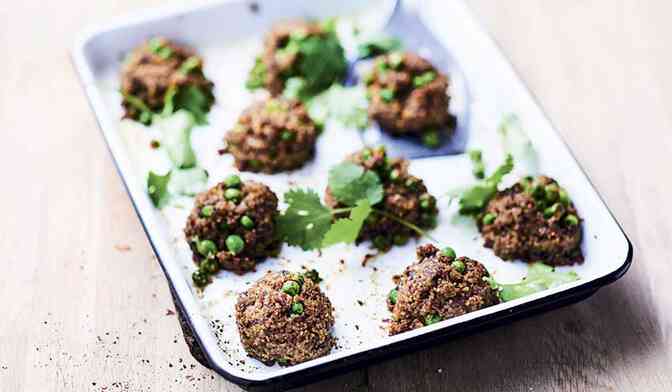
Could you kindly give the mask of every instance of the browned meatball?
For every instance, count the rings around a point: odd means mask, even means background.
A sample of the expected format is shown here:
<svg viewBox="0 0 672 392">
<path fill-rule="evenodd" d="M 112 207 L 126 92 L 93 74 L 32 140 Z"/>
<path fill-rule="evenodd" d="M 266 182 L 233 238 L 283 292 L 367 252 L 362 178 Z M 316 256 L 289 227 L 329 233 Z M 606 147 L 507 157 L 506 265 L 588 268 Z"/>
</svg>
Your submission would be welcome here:
<svg viewBox="0 0 672 392">
<path fill-rule="evenodd" d="M 301 78 L 306 94 L 314 95 L 327 88 L 335 82 L 341 81 L 345 76 L 347 69 L 347 63 L 343 49 L 332 27 L 315 22 L 308 22 L 300 20 L 277 23 L 265 37 L 263 53 L 258 57 L 247 82 L 248 89 L 265 88 L 275 97 L 283 93 L 287 80 L 294 77 Z"/>
<path fill-rule="evenodd" d="M 511 187 L 498 193 L 488 204 L 484 212 L 478 218 L 479 229 L 485 241 L 485 246 L 494 250 L 495 254 L 505 260 L 521 259 L 527 262 L 541 262 L 554 266 L 569 265 L 583 262 L 583 256 L 580 248 L 582 237 L 581 220 L 574 205 L 568 196 L 566 191 L 560 187 L 556 181 L 544 176 L 535 179 L 528 177 Z"/>
<path fill-rule="evenodd" d="M 391 159 L 387 157 L 386 150 L 382 147 L 365 149 L 350 156 L 347 160 L 377 174 L 383 185 L 384 195 L 382 201 L 374 207 L 384 214 L 374 213 L 367 218 L 357 239 L 359 243 L 370 239 L 376 248 L 383 251 L 387 251 L 394 245 L 404 245 L 412 237 L 419 237 L 418 233 L 399 221 L 401 220 L 424 229 L 430 229 L 435 227 L 438 213 L 435 197 L 429 193 L 422 179 L 408 173 L 409 161 L 404 159 Z M 344 207 L 333 196 L 327 187 L 325 199 L 328 205 L 333 208 L 339 208 Z"/>
<path fill-rule="evenodd" d="M 448 93 L 449 78 L 436 69 L 430 62 L 415 54 L 408 52 L 403 53 L 395 52 L 378 58 L 371 74 L 367 77 L 366 82 L 370 98 L 369 113 L 370 117 L 379 123 L 383 129 L 394 134 L 418 134 L 439 129 L 452 124 L 454 120 L 449 113 L 450 97 Z"/>
<path fill-rule="evenodd" d="M 276 363 L 283 365 L 293 365 L 326 355 L 330 352 L 335 343 L 331 333 L 334 322 L 332 305 L 316 283 L 304 275 L 287 272 L 270 272 L 239 296 L 236 308 L 236 318 L 242 344 L 249 355 L 269 365 Z"/>
<path fill-rule="evenodd" d="M 389 325 L 389 334 L 393 335 L 418 328 L 500 303 L 497 293 L 484 279 L 490 276 L 485 267 L 477 261 L 465 257 L 455 258 L 454 252 L 442 252 L 433 245 L 424 245 L 417 248 L 417 262 L 409 266 L 397 280 L 398 287 L 392 291 L 388 298 L 388 307 L 392 313 L 392 319 Z"/>
<path fill-rule="evenodd" d="M 203 60 L 190 48 L 175 43 L 164 38 L 153 38 L 135 49 L 128 57 L 123 66 L 121 78 L 121 91 L 124 96 L 122 104 L 125 110 L 124 118 L 139 120 L 144 123 L 151 123 L 151 118 L 142 117 L 144 112 L 139 109 L 137 103 L 132 102 L 133 98 L 137 99 L 152 112 L 159 112 L 163 110 L 167 91 L 171 88 L 192 87 L 199 89 L 207 102 L 203 102 L 203 109 L 206 113 L 214 101 L 214 97 L 212 93 L 213 83 L 206 78 L 203 73 Z"/>
<path fill-rule="evenodd" d="M 234 156 L 237 168 L 242 171 L 263 172 L 270 174 L 299 168 L 314 155 L 317 133 L 317 128 L 309 116 L 305 107 L 298 101 L 281 98 L 272 98 L 262 102 L 255 103 L 242 114 L 233 129 L 227 133 L 226 138 L 228 152 Z"/>
<path fill-rule="evenodd" d="M 229 270 L 240 274 L 254 269 L 257 263 L 278 254 L 281 245 L 275 234 L 275 220 L 278 214 L 278 198 L 266 185 L 251 181 L 241 182 L 237 176 L 232 176 L 207 191 L 200 194 L 196 197 L 194 208 L 188 218 L 184 232 L 187 240 L 193 252 L 193 260 L 200 265 L 199 271 L 206 274 L 216 272 L 219 268 Z M 206 285 L 198 282 L 195 276 L 194 282 L 200 286 Z"/>
</svg>

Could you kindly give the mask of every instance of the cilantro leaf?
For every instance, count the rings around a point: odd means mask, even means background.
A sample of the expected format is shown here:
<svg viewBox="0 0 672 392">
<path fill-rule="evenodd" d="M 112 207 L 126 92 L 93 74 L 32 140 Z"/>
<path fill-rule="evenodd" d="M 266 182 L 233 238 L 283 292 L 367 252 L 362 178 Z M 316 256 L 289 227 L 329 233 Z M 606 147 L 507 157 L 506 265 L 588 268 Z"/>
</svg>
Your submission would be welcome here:
<svg viewBox="0 0 672 392">
<path fill-rule="evenodd" d="M 194 124 L 194 118 L 189 112 L 181 110 L 168 117 L 156 117 L 155 121 L 163 134 L 162 145 L 165 147 L 169 157 L 176 167 L 183 169 L 191 168 L 196 165 L 196 158 L 195 153 L 191 145 L 191 131 Z"/>
<path fill-rule="evenodd" d="M 163 115 L 166 116 L 183 109 L 191 113 L 194 117 L 197 125 L 207 125 L 207 114 L 214 102 L 214 97 L 211 92 L 195 85 L 187 85 L 179 87 L 174 86 L 168 89 L 164 98 L 164 104 Z"/>
<path fill-rule="evenodd" d="M 170 198 L 170 195 L 167 188 L 171 177 L 171 173 L 170 171 L 166 174 L 162 176 L 150 171 L 148 176 L 147 183 L 147 191 L 150 198 L 155 207 L 160 209 L 164 207 L 167 203 Z"/>
<path fill-rule="evenodd" d="M 345 162 L 333 167 L 329 172 L 329 177 L 328 181 L 330 190 L 333 196 L 340 202 L 346 205 L 351 206 L 355 206 L 359 200 L 366 199 L 372 205 L 379 203 L 383 197 L 383 188 L 379 176 L 374 172 L 365 170 L 360 166 L 350 162 Z"/>
<path fill-rule="evenodd" d="M 168 186 L 168 191 L 172 194 L 177 194 L 187 196 L 194 196 L 200 192 L 205 190 L 208 178 L 208 174 L 205 169 L 198 167 L 187 169 L 179 169 L 172 171 L 171 177 Z"/>
<path fill-rule="evenodd" d="M 539 160 L 538 155 L 529 137 L 523 128 L 522 124 L 518 116 L 514 114 L 508 114 L 502 121 L 498 130 L 505 151 L 513 156 L 518 164 L 524 168 L 524 172 L 531 175 L 539 172 Z"/>
<path fill-rule="evenodd" d="M 263 87 L 265 83 L 267 72 L 267 68 L 260 56 L 255 59 L 255 63 L 249 74 L 248 78 L 245 85 L 248 90 L 254 90 Z"/>
<path fill-rule="evenodd" d="M 367 199 L 363 199 L 358 201 L 355 207 L 351 210 L 349 218 L 345 218 L 339 219 L 334 223 L 326 234 L 322 242 L 322 247 L 328 247 L 340 243 L 353 243 L 357 238 L 364 223 L 365 219 L 369 216 L 372 211 L 371 205 Z"/>
<path fill-rule="evenodd" d="M 292 77 L 287 79 L 285 83 L 285 88 L 283 91 L 283 97 L 290 99 L 294 99 L 304 101 L 308 100 L 310 98 L 306 91 L 306 83 L 304 79 L 300 77 Z"/>
<path fill-rule="evenodd" d="M 360 43 L 357 48 L 359 57 L 363 59 L 384 54 L 390 52 L 399 50 L 402 48 L 402 44 L 400 40 L 396 38 L 383 35 L 375 35 Z"/>
<path fill-rule="evenodd" d="M 483 181 L 466 190 L 461 196 L 459 202 L 460 207 L 459 212 L 464 215 L 475 215 L 481 212 L 490 200 L 496 195 L 498 186 L 505 175 L 510 173 L 513 169 L 513 159 L 511 155 L 507 155 L 505 162 L 489 177 Z"/>
<path fill-rule="evenodd" d="M 328 118 L 332 118 L 347 127 L 352 127 L 360 129 L 366 128 L 369 124 L 368 113 L 368 102 L 365 89 L 361 86 L 344 87 L 335 83 L 330 88 L 311 99 L 307 103 L 309 114 L 314 121 L 324 123 Z M 289 79 L 285 91 L 287 92 L 290 86 L 289 82 L 293 79 Z"/>
<path fill-rule="evenodd" d="M 284 196 L 284 200 L 288 204 L 288 208 L 277 218 L 277 230 L 281 238 L 290 245 L 301 247 L 303 250 L 320 249 L 325 233 L 330 230 L 332 219 L 332 214 L 331 210 L 322 204 L 318 195 L 311 189 L 306 190 L 298 189 L 288 191 Z"/>
<path fill-rule="evenodd" d="M 528 270 L 528 274 L 521 282 L 513 284 L 502 284 L 497 282 L 491 277 L 487 279 L 493 289 L 499 289 L 499 295 L 502 301 L 506 302 L 520 298 L 564 284 L 574 282 L 580 278 L 574 271 L 566 272 L 558 272 L 552 267 L 539 262 L 531 265 Z"/>
</svg>

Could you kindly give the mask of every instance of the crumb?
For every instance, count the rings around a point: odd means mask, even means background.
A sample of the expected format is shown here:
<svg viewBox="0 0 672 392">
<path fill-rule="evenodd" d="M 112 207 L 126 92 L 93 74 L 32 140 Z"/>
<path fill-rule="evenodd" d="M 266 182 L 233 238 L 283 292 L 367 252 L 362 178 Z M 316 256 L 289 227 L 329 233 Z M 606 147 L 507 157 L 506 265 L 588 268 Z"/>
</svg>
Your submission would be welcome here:
<svg viewBox="0 0 672 392">
<path fill-rule="evenodd" d="M 161 144 L 158 140 L 152 139 L 150 143 L 150 147 L 153 149 L 158 149 L 161 145 Z"/>
<path fill-rule="evenodd" d="M 175 312 L 171 309 L 167 309 L 166 312 L 167 313 L 164 315 L 169 316 L 175 315 Z"/>
<path fill-rule="evenodd" d="M 114 247 L 117 251 L 122 252 L 127 252 L 131 250 L 131 246 L 126 244 L 116 244 Z"/>
</svg>

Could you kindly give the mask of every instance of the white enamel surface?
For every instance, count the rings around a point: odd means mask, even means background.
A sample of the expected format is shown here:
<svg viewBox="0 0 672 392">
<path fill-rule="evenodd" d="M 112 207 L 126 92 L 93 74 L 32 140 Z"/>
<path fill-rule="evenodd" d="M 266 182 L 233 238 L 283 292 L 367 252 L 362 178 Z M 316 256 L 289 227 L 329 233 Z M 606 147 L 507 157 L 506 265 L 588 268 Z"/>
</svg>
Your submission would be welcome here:
<svg viewBox="0 0 672 392">
<path fill-rule="evenodd" d="M 257 272 L 239 276 L 224 272 L 202 294 L 193 289 L 189 277 L 194 267 L 181 231 L 193 200 L 187 198 L 177 200 L 161 212 L 154 209 L 145 193 L 145 174 L 147 170 L 166 171 L 170 164 L 164 154 L 149 149 L 149 142 L 158 132 L 132 124 L 120 125 L 118 75 L 121 55 L 150 35 L 161 34 L 183 40 L 196 47 L 205 59 L 207 76 L 215 82 L 217 102 L 209 117 L 210 125 L 193 129 L 192 141 L 199 163 L 210 172 L 209 185 L 213 185 L 234 171 L 231 157 L 217 154 L 225 131 L 231 127 L 241 110 L 255 98 L 242 88 L 246 74 L 260 46 L 261 34 L 273 20 L 294 15 L 319 17 L 357 13 L 367 2 L 291 0 L 262 2 L 262 16 L 251 15 L 244 3 L 225 2 L 209 5 L 203 10 L 170 10 L 122 21 L 115 25 L 84 36 L 77 44 L 74 55 L 86 89 L 113 155 L 159 257 L 212 361 L 231 375 L 251 380 L 261 380 L 392 343 L 433 330 L 444 328 L 574 287 L 609 274 L 622 266 L 628 251 L 626 239 L 552 127 L 493 43 L 477 24 L 462 2 L 458 0 L 425 2 L 422 13 L 426 22 L 458 60 L 463 70 L 473 100 L 467 103 L 459 95 L 455 101 L 468 106 L 471 114 L 469 147 L 482 148 L 490 170 L 502 161 L 503 153 L 496 129 L 504 115 L 516 112 L 540 156 L 540 171 L 557 179 L 570 193 L 584 219 L 586 263 L 573 268 L 581 277 L 581 281 L 394 337 L 386 337 L 383 319 L 390 317 L 385 305 L 385 296 L 392 287 L 391 276 L 400 272 L 414 260 L 414 244 L 394 249 L 383 257 L 374 258 L 364 268 L 361 263 L 366 253 L 372 253 L 368 246 L 335 246 L 319 254 L 285 246 L 279 258 L 259 264 Z M 335 305 L 337 347 L 331 355 L 290 368 L 268 367 L 245 356 L 240 344 L 233 316 L 233 307 L 237 294 L 268 270 L 301 270 L 302 266 L 317 269 L 325 280 L 321 286 Z M 442 194 L 471 183 L 470 165 L 466 155 L 413 161 L 411 171 L 424 179 L 431 192 L 440 198 L 440 226 L 431 235 L 458 252 L 483 262 L 499 281 L 517 281 L 525 275 L 526 265 L 519 262 L 503 262 L 483 248 L 474 223 L 456 214 L 456 207 Z M 293 184 L 324 191 L 327 169 L 348 153 L 362 147 L 358 132 L 329 123 L 318 144 L 317 159 L 300 171 L 275 176 L 243 174 L 243 178 L 259 180 L 267 184 L 280 196 Z M 372 26 L 379 26 L 389 8 L 389 1 L 371 1 Z M 218 343 L 208 322 L 221 320 L 225 332 Z"/>
</svg>

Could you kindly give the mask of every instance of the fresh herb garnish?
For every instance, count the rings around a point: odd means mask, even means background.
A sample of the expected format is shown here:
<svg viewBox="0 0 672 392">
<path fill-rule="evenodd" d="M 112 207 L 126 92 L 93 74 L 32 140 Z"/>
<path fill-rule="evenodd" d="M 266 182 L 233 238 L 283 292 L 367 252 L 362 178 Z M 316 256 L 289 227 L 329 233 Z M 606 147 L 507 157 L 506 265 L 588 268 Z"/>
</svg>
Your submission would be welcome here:
<svg viewBox="0 0 672 392">
<path fill-rule="evenodd" d="M 189 112 L 182 110 L 168 117 L 161 117 L 155 120 L 163 135 L 162 142 L 171 160 L 177 168 L 184 169 L 193 168 L 196 164 L 196 157 L 192 147 L 190 137 L 192 128 L 194 124 L 194 116 Z"/>
<path fill-rule="evenodd" d="M 468 152 L 470 159 L 472 163 L 472 172 L 476 178 L 481 179 L 485 179 L 485 166 L 482 159 L 482 150 L 472 150 Z"/>
<path fill-rule="evenodd" d="M 261 57 L 257 57 L 254 65 L 252 69 L 249 74 L 248 78 L 246 82 L 246 88 L 250 90 L 254 90 L 263 87 L 265 83 L 267 72 L 267 68 L 263 61 Z"/>
<path fill-rule="evenodd" d="M 497 193 L 499 183 L 502 181 L 504 176 L 510 173 L 513 169 L 513 159 L 511 155 L 507 155 L 505 161 L 490 177 L 468 189 L 460 195 L 459 206 L 460 204 L 459 213 L 465 215 L 477 215 L 484 209 L 487 204 Z"/>
<path fill-rule="evenodd" d="M 164 175 L 159 175 L 151 171 L 150 171 L 148 176 L 147 183 L 147 191 L 150 198 L 155 207 L 160 209 L 164 207 L 167 203 L 170 197 L 168 190 L 168 184 L 170 180 L 171 176 L 171 171 Z"/>
<path fill-rule="evenodd" d="M 179 72 L 183 74 L 184 75 L 188 75 L 199 67 L 201 66 L 201 61 L 198 57 L 194 56 L 192 56 L 188 58 L 180 65 Z"/>
<path fill-rule="evenodd" d="M 285 194 L 284 199 L 288 207 L 280 216 L 277 221 L 277 229 L 281 238 L 290 245 L 299 246 L 305 250 L 318 249 L 331 246 L 339 243 L 352 243 L 356 241 L 365 222 L 371 214 L 377 214 L 402 224 L 420 235 L 428 237 L 434 241 L 425 231 L 414 224 L 396 216 L 387 211 L 374 207 L 383 199 L 383 189 L 380 179 L 376 173 L 372 171 L 364 170 L 361 166 L 347 162 L 336 166 L 329 172 L 329 188 L 332 196 L 341 204 L 348 207 L 332 209 L 322 204 L 317 193 L 311 190 L 291 190 Z M 345 218 L 333 219 L 349 213 L 349 217 Z"/>
<path fill-rule="evenodd" d="M 151 39 L 148 43 L 150 51 L 165 60 L 171 57 L 173 53 L 173 51 L 170 47 L 166 45 L 166 41 L 164 39 L 156 37 Z"/>
<path fill-rule="evenodd" d="M 306 101 L 309 113 L 312 119 L 318 123 L 324 124 L 328 118 L 332 118 L 347 127 L 352 127 L 360 129 L 366 128 L 369 122 L 368 117 L 368 102 L 365 89 L 361 86 L 344 87 L 340 85 L 335 84 L 325 91 L 311 99 L 301 92 L 302 87 L 294 80 L 297 78 L 291 78 L 287 81 L 284 95 L 286 96 L 300 99 Z M 296 90 L 295 86 L 299 88 L 297 93 L 293 92 Z"/>
<path fill-rule="evenodd" d="M 148 106 L 139 98 L 131 94 L 126 93 L 121 91 L 123 97 L 123 101 L 127 103 L 134 108 L 140 113 L 138 117 L 139 122 L 145 125 L 150 125 L 152 121 L 154 114 Z"/>
<path fill-rule="evenodd" d="M 211 92 L 205 91 L 204 89 L 194 85 L 186 85 L 184 86 L 173 86 L 166 92 L 164 100 L 164 109 L 162 115 L 167 116 L 181 109 L 188 111 L 193 115 L 197 125 L 207 125 L 207 114 L 214 102 L 214 98 Z"/>
<path fill-rule="evenodd" d="M 513 284 L 504 284 L 497 282 L 494 278 L 490 277 L 485 279 L 493 289 L 497 289 L 500 299 L 505 302 L 520 298 L 568 283 L 576 281 L 580 278 L 574 271 L 566 272 L 561 272 L 557 271 L 552 267 L 539 262 L 530 265 L 527 276 L 521 282 Z"/>
<path fill-rule="evenodd" d="M 344 162 L 333 167 L 329 172 L 329 187 L 333 196 L 340 202 L 348 206 L 353 206 L 363 199 L 368 200 L 370 205 L 374 205 L 381 201 L 383 197 L 383 188 L 380 179 L 376 173 L 372 171 L 368 171 L 359 165 L 349 162 Z"/>
<path fill-rule="evenodd" d="M 360 43 L 357 48 L 359 57 L 363 59 L 388 53 L 389 52 L 400 50 L 402 48 L 402 44 L 400 40 L 396 38 L 383 35 L 376 35 Z"/>
<path fill-rule="evenodd" d="M 284 200 L 288 204 L 288 208 L 277 218 L 277 229 L 281 238 L 290 245 L 298 246 L 305 250 L 317 249 L 321 248 L 323 239 L 325 235 L 329 230 L 332 224 L 332 210 L 322 204 L 318 195 L 314 191 L 310 190 L 295 189 L 287 192 L 284 196 Z"/>
<path fill-rule="evenodd" d="M 436 79 L 436 73 L 432 71 L 428 71 L 426 72 L 413 78 L 413 83 L 414 87 L 419 88 L 424 86 L 430 83 Z"/>
</svg>

